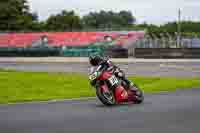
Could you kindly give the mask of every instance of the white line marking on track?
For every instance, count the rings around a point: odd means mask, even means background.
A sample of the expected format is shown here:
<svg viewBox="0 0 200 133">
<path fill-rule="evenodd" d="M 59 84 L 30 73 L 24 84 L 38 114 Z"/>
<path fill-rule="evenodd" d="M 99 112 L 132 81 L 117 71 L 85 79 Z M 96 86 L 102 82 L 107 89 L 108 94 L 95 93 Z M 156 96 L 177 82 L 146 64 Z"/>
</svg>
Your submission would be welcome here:
<svg viewBox="0 0 200 133">
<path fill-rule="evenodd" d="M 65 99 L 54 99 L 46 101 L 36 101 L 24 102 L 12 103 L 4 104 L 0 104 L 0 108 L 1 106 L 16 105 L 31 104 L 35 104 L 50 103 L 63 102 L 68 101 L 72 101 L 87 100 L 93 100 L 97 98 L 95 97 L 85 97 L 83 98 L 79 98 Z"/>
</svg>

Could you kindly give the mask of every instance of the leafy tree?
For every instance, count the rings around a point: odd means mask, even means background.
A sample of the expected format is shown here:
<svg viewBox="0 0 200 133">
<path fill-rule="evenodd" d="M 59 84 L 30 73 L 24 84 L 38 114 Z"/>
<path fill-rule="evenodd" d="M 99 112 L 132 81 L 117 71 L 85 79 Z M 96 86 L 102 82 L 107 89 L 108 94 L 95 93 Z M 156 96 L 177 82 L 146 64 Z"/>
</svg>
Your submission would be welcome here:
<svg viewBox="0 0 200 133">
<path fill-rule="evenodd" d="M 107 28 L 122 27 L 126 27 L 133 24 L 135 22 L 135 18 L 133 16 L 131 12 L 127 11 L 121 11 L 118 13 L 116 13 L 112 11 L 106 11 L 102 10 L 99 12 L 91 12 L 83 17 L 82 21 L 84 25 L 84 27 L 101 28 Z"/>
<path fill-rule="evenodd" d="M 123 19 L 122 24 L 125 25 L 131 25 L 137 20 L 131 15 L 133 14 L 129 11 L 121 11 L 120 10 L 119 15 L 121 18 L 122 21 Z"/>
<path fill-rule="evenodd" d="M 30 27 L 34 18 L 34 14 L 32 14 L 29 12 L 29 8 L 28 4 L 26 0 L 1 0 L 0 3 L 0 30 L 4 30 L 3 31 L 7 30 L 11 31 L 26 30 Z"/>
<path fill-rule="evenodd" d="M 50 16 L 46 22 L 46 27 L 48 30 L 63 31 L 67 31 L 65 30 L 72 31 L 74 29 L 80 29 L 81 27 L 81 21 L 79 16 L 74 13 L 76 12 L 72 11 L 68 11 L 64 10 L 62 12 L 56 15 L 54 15 Z"/>
<path fill-rule="evenodd" d="M 196 33 L 197 36 L 200 32 L 200 22 L 183 21 L 180 24 L 181 26 L 181 32 L 183 36 L 192 36 Z M 156 31 L 157 34 L 162 32 L 166 32 L 172 35 L 175 35 L 176 31 L 177 33 L 178 26 L 177 22 L 171 22 L 164 24 L 160 26 L 157 28 L 153 28 L 154 32 L 156 29 L 160 29 Z M 150 32 L 152 32 L 151 30 Z"/>
</svg>

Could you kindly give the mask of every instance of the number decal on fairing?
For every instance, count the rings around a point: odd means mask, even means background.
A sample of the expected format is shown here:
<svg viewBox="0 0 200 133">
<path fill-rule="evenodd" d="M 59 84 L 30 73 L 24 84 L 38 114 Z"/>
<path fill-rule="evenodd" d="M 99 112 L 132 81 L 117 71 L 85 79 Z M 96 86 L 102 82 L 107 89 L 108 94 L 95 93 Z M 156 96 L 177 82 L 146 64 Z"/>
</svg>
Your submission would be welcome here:
<svg viewBox="0 0 200 133">
<path fill-rule="evenodd" d="M 114 76 L 113 76 L 108 79 L 110 82 L 112 86 L 118 83 L 118 79 Z"/>
</svg>

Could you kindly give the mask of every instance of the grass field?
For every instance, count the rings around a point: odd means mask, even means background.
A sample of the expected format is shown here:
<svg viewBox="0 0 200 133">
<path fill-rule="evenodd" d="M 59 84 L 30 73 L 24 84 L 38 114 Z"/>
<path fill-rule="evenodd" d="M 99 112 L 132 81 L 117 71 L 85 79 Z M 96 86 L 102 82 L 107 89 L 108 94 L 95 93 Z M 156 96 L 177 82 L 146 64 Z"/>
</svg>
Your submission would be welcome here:
<svg viewBox="0 0 200 133">
<path fill-rule="evenodd" d="M 0 91 L 1 89 L 0 98 L 0 104 L 9 103 L 23 102 L 28 101 L 41 101 L 55 99 L 77 98 L 84 97 L 90 97 L 95 96 L 95 90 L 90 86 L 87 75 L 85 75 L 74 73 L 58 73 L 36 72 L 22 72 L 6 70 L 0 70 Z M 134 81 L 143 89 L 145 93 L 155 93 L 163 91 L 173 91 L 179 89 L 200 88 L 200 78 L 192 78 L 188 79 L 184 78 L 180 79 L 176 78 L 172 78 L 150 77 L 129 77 L 129 79 Z"/>
</svg>

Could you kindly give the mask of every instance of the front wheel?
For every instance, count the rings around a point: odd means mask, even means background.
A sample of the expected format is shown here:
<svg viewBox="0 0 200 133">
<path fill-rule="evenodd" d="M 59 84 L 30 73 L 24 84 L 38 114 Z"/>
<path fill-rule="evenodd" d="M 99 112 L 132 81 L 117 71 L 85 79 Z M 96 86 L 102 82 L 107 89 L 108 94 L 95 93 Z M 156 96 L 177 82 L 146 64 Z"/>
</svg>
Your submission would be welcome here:
<svg viewBox="0 0 200 133">
<path fill-rule="evenodd" d="M 96 90 L 96 94 L 99 99 L 104 105 L 109 106 L 117 104 L 116 103 L 115 98 L 112 92 L 103 92 L 101 88 L 99 87 L 97 87 Z"/>
<path fill-rule="evenodd" d="M 142 90 L 140 88 L 138 91 L 139 95 L 135 95 L 137 96 L 137 101 L 136 102 L 137 104 L 141 104 L 144 100 L 144 94 Z"/>
<path fill-rule="evenodd" d="M 136 95 L 135 93 L 136 98 L 136 102 L 135 100 L 136 104 L 141 104 L 144 100 L 144 92 L 136 85 L 135 85 L 130 89 L 134 91 L 135 91 Z"/>
</svg>

